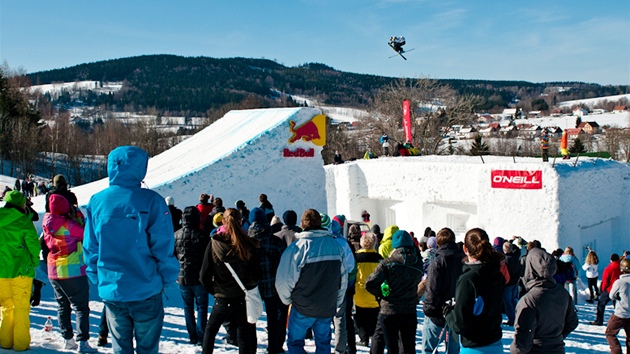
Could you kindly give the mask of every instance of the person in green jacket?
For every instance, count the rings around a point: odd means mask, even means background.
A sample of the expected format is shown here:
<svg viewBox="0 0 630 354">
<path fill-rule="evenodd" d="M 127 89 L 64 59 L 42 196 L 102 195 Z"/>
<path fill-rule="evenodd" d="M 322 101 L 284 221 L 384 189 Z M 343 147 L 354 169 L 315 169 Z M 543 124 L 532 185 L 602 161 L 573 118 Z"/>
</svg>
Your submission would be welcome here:
<svg viewBox="0 0 630 354">
<path fill-rule="evenodd" d="M 23 351 L 30 348 L 30 321 L 29 317 L 32 286 L 35 270 L 39 263 L 40 244 L 36 230 L 26 208 L 26 199 L 23 194 L 18 191 L 10 191 L 4 197 L 5 205 L 0 211 L 0 309 L 1 313 L 0 326 L 0 347 L 7 349 L 12 348 L 16 351 Z"/>
<path fill-rule="evenodd" d="M 379 246 L 378 251 L 382 258 L 384 259 L 388 258 L 391 253 L 394 249 L 392 245 L 392 237 L 395 232 L 399 230 L 398 226 L 392 225 L 385 229 L 383 238 Z"/>
</svg>

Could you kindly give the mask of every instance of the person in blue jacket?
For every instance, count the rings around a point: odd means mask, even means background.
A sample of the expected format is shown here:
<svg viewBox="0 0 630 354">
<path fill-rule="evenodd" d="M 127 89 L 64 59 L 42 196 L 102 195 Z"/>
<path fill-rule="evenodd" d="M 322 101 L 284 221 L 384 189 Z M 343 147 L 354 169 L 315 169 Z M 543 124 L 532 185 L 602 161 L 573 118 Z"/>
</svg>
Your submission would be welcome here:
<svg viewBox="0 0 630 354">
<path fill-rule="evenodd" d="M 98 285 L 98 292 L 107 310 L 107 323 L 112 335 L 113 352 L 134 353 L 133 340 L 134 336 L 138 353 L 158 353 L 159 341 L 163 325 L 164 311 L 162 300 L 162 289 L 175 283 L 179 273 L 179 263 L 173 254 L 174 246 L 174 232 L 170 213 L 163 197 L 155 191 L 141 188 L 141 183 L 146 174 L 149 156 L 145 150 L 131 146 L 122 146 L 111 151 L 108 157 L 109 187 L 92 196 L 87 207 L 84 241 L 84 256 L 90 281 Z"/>
</svg>

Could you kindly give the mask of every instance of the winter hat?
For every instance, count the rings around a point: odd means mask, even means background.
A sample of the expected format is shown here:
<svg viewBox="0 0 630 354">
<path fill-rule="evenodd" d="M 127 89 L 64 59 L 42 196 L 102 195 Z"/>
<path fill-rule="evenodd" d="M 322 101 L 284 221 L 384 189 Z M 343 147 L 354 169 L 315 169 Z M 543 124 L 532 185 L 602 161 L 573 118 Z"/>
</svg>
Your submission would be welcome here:
<svg viewBox="0 0 630 354">
<path fill-rule="evenodd" d="M 346 220 L 346 217 L 343 215 L 337 215 L 332 219 L 338 222 L 341 228 L 343 228 Z"/>
<path fill-rule="evenodd" d="M 291 210 L 288 210 L 283 213 L 282 219 L 287 226 L 296 226 L 297 222 L 297 215 L 295 211 Z"/>
<path fill-rule="evenodd" d="M 236 208 L 239 210 L 246 208 L 244 207 L 246 206 L 244 201 L 242 200 L 237 200 L 235 204 Z"/>
<path fill-rule="evenodd" d="M 222 225 L 223 216 L 222 213 L 218 213 L 213 216 L 213 224 L 216 228 L 217 227 L 221 225 Z"/>
<path fill-rule="evenodd" d="M 65 178 L 62 174 L 57 174 L 59 175 L 54 176 L 53 181 L 53 185 L 58 188 L 62 188 L 67 187 L 67 182 Z"/>
<path fill-rule="evenodd" d="M 375 234 L 371 232 L 366 232 L 360 239 L 360 244 L 362 248 L 367 249 L 374 249 L 374 247 L 376 240 Z"/>
<path fill-rule="evenodd" d="M 331 221 L 330 217 L 326 214 L 324 213 L 320 213 L 321 219 L 321 227 L 329 229 L 328 228 L 330 227 Z"/>
<path fill-rule="evenodd" d="M 270 225 L 272 226 L 278 224 L 282 224 L 281 218 L 276 215 L 274 215 L 271 221 Z"/>
<path fill-rule="evenodd" d="M 493 242 L 493 248 L 498 252 L 502 254 L 503 254 L 503 244 L 505 243 L 505 239 L 504 239 L 501 237 L 496 237 Z"/>
<path fill-rule="evenodd" d="M 437 248 L 437 244 L 436 237 L 430 237 L 429 239 L 428 237 L 427 246 L 430 248 Z"/>
<path fill-rule="evenodd" d="M 254 223 L 255 222 L 263 225 L 267 224 L 267 220 L 265 211 L 262 208 L 256 207 L 250 211 L 248 222 L 249 221 L 250 225 Z"/>
<path fill-rule="evenodd" d="M 12 190 L 12 191 L 7 192 L 3 198 L 6 203 L 9 204 L 22 208 L 24 208 L 24 207 L 26 203 L 26 199 L 24 195 L 20 192 L 16 190 Z"/>
<path fill-rule="evenodd" d="M 413 241 L 410 235 L 407 231 L 403 230 L 398 230 L 393 234 L 392 239 L 392 247 L 395 249 L 403 247 L 413 247 L 414 245 Z"/>
<path fill-rule="evenodd" d="M 49 206 L 51 214 L 62 215 L 67 215 L 70 210 L 70 205 L 68 201 L 64 196 L 57 194 L 51 194 L 49 198 Z"/>
<path fill-rule="evenodd" d="M 376 235 L 377 235 L 381 233 L 380 226 L 378 224 L 374 224 L 371 228 L 371 232 L 372 232 Z"/>
<path fill-rule="evenodd" d="M 330 230 L 333 235 L 344 238 L 343 237 L 343 234 L 342 229 L 339 223 L 335 220 L 332 220 L 330 224 Z"/>
<path fill-rule="evenodd" d="M 168 196 L 165 198 L 166 204 L 170 206 L 174 206 L 175 204 L 174 198 L 170 196 Z"/>
</svg>

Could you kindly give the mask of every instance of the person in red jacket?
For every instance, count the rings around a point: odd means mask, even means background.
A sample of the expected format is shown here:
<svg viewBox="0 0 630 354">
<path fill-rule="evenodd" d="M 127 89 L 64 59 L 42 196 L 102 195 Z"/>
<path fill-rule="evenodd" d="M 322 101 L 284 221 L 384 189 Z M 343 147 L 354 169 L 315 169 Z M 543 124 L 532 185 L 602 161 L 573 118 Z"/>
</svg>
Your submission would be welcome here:
<svg viewBox="0 0 630 354">
<path fill-rule="evenodd" d="M 605 269 L 603 273 L 601 287 L 601 294 L 599 298 L 597 306 L 596 320 L 589 323 L 592 325 L 603 325 L 604 310 L 606 306 L 610 300 L 609 294 L 613 284 L 620 276 L 621 272 L 620 267 L 620 258 L 618 254 L 615 253 L 610 256 L 610 263 Z"/>
<path fill-rule="evenodd" d="M 214 202 L 214 197 L 205 193 L 204 193 L 202 194 L 201 194 L 199 199 L 200 203 L 196 205 L 196 207 L 199 211 L 201 215 L 200 224 L 200 229 L 203 229 L 203 226 L 205 222 L 206 217 L 209 215 L 212 210 L 214 206 L 213 204 Z"/>
</svg>

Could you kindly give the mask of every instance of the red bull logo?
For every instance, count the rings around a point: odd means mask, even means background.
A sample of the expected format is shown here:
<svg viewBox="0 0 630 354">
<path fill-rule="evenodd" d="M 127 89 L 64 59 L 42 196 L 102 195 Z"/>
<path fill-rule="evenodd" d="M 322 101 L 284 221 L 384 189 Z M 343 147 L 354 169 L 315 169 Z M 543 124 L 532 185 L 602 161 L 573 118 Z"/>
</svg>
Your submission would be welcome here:
<svg viewBox="0 0 630 354">
<path fill-rule="evenodd" d="M 283 152 L 284 157 L 314 157 L 315 153 L 313 148 L 307 150 L 300 148 L 294 151 L 292 151 L 287 148 L 285 148 Z"/>
<path fill-rule="evenodd" d="M 318 146 L 324 146 L 326 142 L 325 115 L 321 114 L 317 115 L 307 122 L 296 128 L 296 122 L 291 120 L 290 122 L 290 131 L 292 135 L 288 142 L 292 144 L 300 140 L 313 143 Z"/>
</svg>

